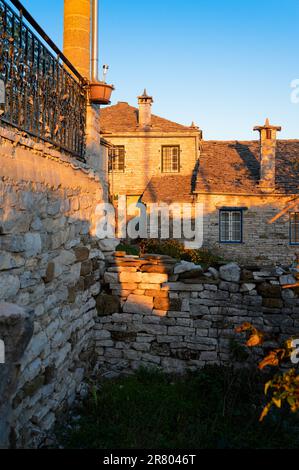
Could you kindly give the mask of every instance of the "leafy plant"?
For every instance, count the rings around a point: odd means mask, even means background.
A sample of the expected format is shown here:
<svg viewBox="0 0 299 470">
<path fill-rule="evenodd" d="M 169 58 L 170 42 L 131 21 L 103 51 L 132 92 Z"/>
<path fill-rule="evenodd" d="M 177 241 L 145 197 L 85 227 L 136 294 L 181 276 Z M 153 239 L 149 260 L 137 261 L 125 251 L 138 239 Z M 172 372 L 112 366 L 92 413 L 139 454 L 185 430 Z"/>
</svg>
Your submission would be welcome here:
<svg viewBox="0 0 299 470">
<path fill-rule="evenodd" d="M 265 384 L 264 392 L 267 397 L 272 392 L 269 400 L 262 412 L 259 420 L 263 421 L 273 406 L 274 406 L 280 409 L 283 403 L 287 403 L 290 407 L 291 411 L 295 413 L 299 410 L 299 376 L 297 372 L 293 367 L 283 374 L 277 374 Z M 270 351 L 259 364 L 258 367 L 261 371 L 268 366 L 273 367 L 278 367 L 284 362 L 290 359 L 294 351 L 293 340 L 289 339 L 284 343 L 282 347 Z M 236 328 L 237 333 L 247 332 L 247 338 L 246 345 L 249 347 L 255 347 L 264 344 L 265 334 L 257 329 L 249 323 L 245 323 L 240 327 Z"/>
</svg>

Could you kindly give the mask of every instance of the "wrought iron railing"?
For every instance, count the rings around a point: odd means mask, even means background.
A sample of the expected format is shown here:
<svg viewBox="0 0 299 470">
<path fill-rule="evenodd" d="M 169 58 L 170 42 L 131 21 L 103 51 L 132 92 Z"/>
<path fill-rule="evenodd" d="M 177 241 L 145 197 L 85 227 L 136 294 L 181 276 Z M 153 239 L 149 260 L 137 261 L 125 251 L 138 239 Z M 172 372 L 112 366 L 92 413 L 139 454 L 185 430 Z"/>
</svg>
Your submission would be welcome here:
<svg viewBox="0 0 299 470">
<path fill-rule="evenodd" d="M 15 6 L 19 7 L 19 15 L 10 7 L 5 0 L 0 0 L 0 80 L 4 80 L 5 88 L 5 103 L 0 111 L 0 120 L 42 140 L 46 141 L 80 158 L 84 157 L 87 91 L 84 80 L 18 1 L 11 1 Z M 34 28 L 36 33 L 24 23 L 24 17 Z M 57 53 L 57 57 L 51 52 L 50 48 Z M 38 37 L 37 33 L 42 37 L 43 41 Z"/>
</svg>

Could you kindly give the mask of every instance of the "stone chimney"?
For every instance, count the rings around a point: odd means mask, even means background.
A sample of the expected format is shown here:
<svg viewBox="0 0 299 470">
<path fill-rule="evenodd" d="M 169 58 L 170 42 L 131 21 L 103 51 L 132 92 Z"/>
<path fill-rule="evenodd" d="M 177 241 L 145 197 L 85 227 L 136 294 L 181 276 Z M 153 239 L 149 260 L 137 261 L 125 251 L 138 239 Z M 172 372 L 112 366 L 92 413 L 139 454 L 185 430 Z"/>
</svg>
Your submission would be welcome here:
<svg viewBox="0 0 299 470">
<path fill-rule="evenodd" d="M 138 97 L 139 111 L 139 128 L 143 130 L 150 130 L 152 124 L 151 123 L 151 108 L 153 101 L 154 103 L 153 98 L 147 95 L 146 89 L 145 88 L 143 95 L 142 95 Z"/>
<path fill-rule="evenodd" d="M 275 191 L 276 161 L 276 155 L 277 133 L 281 131 L 281 127 L 275 126 L 270 125 L 269 120 L 267 118 L 264 126 L 257 126 L 253 129 L 260 132 L 260 187 L 264 192 L 268 192 L 270 193 Z"/>
<path fill-rule="evenodd" d="M 91 4 L 90 0 L 64 0 L 64 42 L 63 51 L 65 55 L 84 78 L 90 79 L 91 49 Z"/>
</svg>

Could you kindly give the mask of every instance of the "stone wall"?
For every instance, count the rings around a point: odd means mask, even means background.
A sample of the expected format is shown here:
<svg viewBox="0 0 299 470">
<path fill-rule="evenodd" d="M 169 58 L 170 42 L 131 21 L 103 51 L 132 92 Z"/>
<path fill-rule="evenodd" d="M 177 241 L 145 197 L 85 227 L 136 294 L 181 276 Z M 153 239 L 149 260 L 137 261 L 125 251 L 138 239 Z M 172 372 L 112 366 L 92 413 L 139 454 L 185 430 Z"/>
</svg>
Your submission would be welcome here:
<svg viewBox="0 0 299 470">
<path fill-rule="evenodd" d="M 16 392 L 6 403 L 12 405 L 11 435 L 17 446 L 36 446 L 43 437 L 43 433 L 52 427 L 57 412 L 74 400 L 75 394 L 92 363 L 94 343 L 95 296 L 100 293 L 100 277 L 105 268 L 104 256 L 94 235 L 97 221 L 95 208 L 98 203 L 103 201 L 102 185 L 98 174 L 87 166 L 45 144 L 40 144 L 11 130 L 0 128 L 0 302 L 9 302 L 17 305 L 29 312 L 34 326 L 33 336 L 22 358 Z"/>
<path fill-rule="evenodd" d="M 15 305 L 4 303 L 0 303 L 0 337 L 4 344 L 3 356 L 0 360 L 0 449 L 9 447 L 10 441 L 14 438 L 11 425 L 12 421 L 12 403 L 11 398 L 16 391 L 18 378 L 20 371 L 20 364 L 25 350 L 33 334 L 33 317 L 29 312 L 25 312 L 22 308 Z"/>
<path fill-rule="evenodd" d="M 219 269 L 211 268 L 205 272 L 199 267 L 186 262 L 177 263 L 169 257 L 149 255 L 139 259 L 117 254 L 110 258 L 110 265 L 105 275 L 106 293 L 98 296 L 97 301 L 98 316 L 96 323 L 96 351 L 101 371 L 111 373 L 128 372 L 143 366 L 157 366 L 168 372 L 183 372 L 187 370 L 194 370 L 207 364 L 227 364 L 233 360 L 233 343 L 243 339 L 236 335 L 235 328 L 245 322 L 251 322 L 270 335 L 264 347 L 273 347 L 279 341 L 298 333 L 299 321 L 299 306 L 298 289 L 286 290 L 282 289 L 283 284 L 295 284 L 295 278 L 288 268 L 275 268 L 264 271 L 241 268 L 236 264 L 223 265 Z"/>
</svg>

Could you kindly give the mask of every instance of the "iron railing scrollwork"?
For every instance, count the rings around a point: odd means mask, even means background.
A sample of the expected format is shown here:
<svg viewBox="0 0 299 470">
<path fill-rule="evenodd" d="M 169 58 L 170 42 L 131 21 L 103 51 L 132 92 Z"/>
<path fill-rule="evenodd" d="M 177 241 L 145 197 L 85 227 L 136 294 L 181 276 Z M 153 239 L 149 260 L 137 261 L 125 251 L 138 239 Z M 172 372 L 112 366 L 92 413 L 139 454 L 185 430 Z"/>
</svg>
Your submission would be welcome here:
<svg viewBox="0 0 299 470">
<path fill-rule="evenodd" d="M 42 40 L 24 23 L 22 11 L 18 14 L 13 11 L 4 0 L 0 0 L 0 80 L 4 80 L 5 88 L 5 104 L 0 107 L 0 120 L 42 140 L 46 141 L 80 158 L 84 158 L 87 93 L 84 80 L 77 74 L 70 73 L 60 56 L 56 58 Z"/>
</svg>

